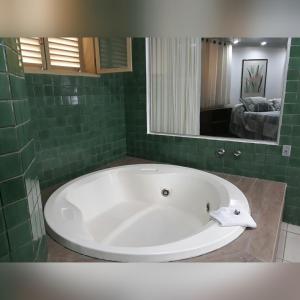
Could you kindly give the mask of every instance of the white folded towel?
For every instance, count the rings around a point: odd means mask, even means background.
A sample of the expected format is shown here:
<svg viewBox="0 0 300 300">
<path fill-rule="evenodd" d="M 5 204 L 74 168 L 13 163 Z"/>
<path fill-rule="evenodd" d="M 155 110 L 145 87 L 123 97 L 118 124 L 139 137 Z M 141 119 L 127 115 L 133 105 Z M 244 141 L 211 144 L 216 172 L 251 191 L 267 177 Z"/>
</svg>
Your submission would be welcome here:
<svg viewBox="0 0 300 300">
<path fill-rule="evenodd" d="M 256 228 L 257 226 L 255 222 L 251 216 L 246 210 L 239 207 L 235 207 L 231 206 L 233 207 L 222 207 L 217 210 L 213 211 L 209 213 L 212 218 L 219 222 L 221 226 L 229 227 L 230 226 L 241 226 L 245 227 Z"/>
</svg>

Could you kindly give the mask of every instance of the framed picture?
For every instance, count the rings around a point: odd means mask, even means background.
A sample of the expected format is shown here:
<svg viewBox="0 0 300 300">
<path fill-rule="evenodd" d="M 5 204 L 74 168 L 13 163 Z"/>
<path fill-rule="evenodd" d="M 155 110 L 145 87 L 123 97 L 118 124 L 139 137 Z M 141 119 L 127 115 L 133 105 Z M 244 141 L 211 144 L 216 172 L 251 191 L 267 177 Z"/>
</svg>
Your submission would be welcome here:
<svg viewBox="0 0 300 300">
<path fill-rule="evenodd" d="M 265 97 L 266 81 L 268 63 L 268 59 L 244 59 L 242 63 L 242 67 L 241 90 L 241 98 L 250 97 Z"/>
</svg>

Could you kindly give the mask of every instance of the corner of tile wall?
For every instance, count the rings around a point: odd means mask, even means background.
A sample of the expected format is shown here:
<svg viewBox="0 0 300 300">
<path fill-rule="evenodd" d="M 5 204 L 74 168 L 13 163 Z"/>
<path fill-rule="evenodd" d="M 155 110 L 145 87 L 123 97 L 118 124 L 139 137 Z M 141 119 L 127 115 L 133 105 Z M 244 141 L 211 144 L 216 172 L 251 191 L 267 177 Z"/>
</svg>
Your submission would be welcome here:
<svg viewBox="0 0 300 300">
<path fill-rule="evenodd" d="M 286 90 L 284 110 L 282 125 L 282 131 L 280 141 L 281 145 L 287 144 L 292 145 L 292 149 L 291 156 L 288 160 L 285 171 L 285 181 L 287 184 L 286 200 L 284 214 L 284 220 L 289 223 L 293 224 L 300 225 L 300 188 L 299 184 L 300 172 L 300 38 L 292 38 L 291 45 L 286 86 Z"/>
<path fill-rule="evenodd" d="M 4 38 L 0 40 L 0 262 L 11 261 L 20 262 L 45 261 L 47 258 L 47 247 L 40 191 L 39 180 L 37 174 L 34 144 L 30 123 L 29 103 L 28 103 L 26 86 L 23 71 L 19 50 L 19 43 L 18 39 L 12 38 Z"/>
</svg>

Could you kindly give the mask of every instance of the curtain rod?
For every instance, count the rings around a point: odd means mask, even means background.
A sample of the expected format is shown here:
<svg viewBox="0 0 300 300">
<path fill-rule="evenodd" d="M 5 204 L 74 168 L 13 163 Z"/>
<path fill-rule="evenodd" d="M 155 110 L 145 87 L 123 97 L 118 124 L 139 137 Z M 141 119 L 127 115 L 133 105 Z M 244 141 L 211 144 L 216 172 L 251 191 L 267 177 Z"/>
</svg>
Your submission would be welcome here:
<svg viewBox="0 0 300 300">
<path fill-rule="evenodd" d="M 221 42 L 215 39 L 203 38 L 201 38 L 202 41 L 209 42 L 213 42 L 214 44 L 219 43 L 217 44 L 222 45 L 222 43 L 225 47 L 227 44 L 227 42 Z"/>
</svg>

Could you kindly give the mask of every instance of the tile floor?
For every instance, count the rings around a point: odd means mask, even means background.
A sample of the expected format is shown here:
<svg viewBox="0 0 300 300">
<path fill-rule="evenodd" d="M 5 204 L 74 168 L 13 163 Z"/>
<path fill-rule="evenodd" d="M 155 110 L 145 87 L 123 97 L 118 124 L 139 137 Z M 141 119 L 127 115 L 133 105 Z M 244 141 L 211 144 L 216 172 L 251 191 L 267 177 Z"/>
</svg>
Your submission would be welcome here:
<svg viewBox="0 0 300 300">
<path fill-rule="evenodd" d="M 293 225 L 289 224 L 283 222 L 281 226 L 281 230 L 279 238 L 277 253 L 277 257 L 276 261 L 279 262 L 300 262 L 300 226 Z"/>
</svg>

